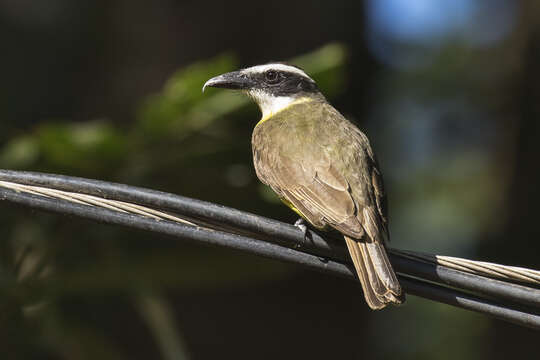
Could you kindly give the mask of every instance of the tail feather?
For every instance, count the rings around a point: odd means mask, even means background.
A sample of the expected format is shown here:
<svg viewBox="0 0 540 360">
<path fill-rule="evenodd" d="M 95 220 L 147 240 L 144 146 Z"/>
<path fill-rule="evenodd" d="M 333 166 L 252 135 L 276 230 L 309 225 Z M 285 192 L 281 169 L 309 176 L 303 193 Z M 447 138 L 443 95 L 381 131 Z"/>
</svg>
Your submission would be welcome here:
<svg viewBox="0 0 540 360">
<path fill-rule="evenodd" d="M 401 304 L 406 299 L 390 263 L 383 244 L 379 242 L 365 242 L 350 238 L 345 236 L 346 243 L 363 289 L 366 301 L 370 307 L 375 310 L 383 308 L 389 304 Z"/>
</svg>

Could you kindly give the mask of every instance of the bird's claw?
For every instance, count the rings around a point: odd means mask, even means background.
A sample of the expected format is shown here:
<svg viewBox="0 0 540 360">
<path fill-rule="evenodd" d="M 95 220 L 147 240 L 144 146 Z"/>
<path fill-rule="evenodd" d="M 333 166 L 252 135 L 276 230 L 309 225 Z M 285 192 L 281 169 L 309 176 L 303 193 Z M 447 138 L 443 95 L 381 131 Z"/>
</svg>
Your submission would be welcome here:
<svg viewBox="0 0 540 360">
<path fill-rule="evenodd" d="M 299 218 L 294 224 L 294 226 L 299 228 L 302 232 L 303 235 L 302 242 L 297 244 L 296 247 L 299 248 L 303 246 L 307 243 L 307 234 L 308 228 L 303 218 Z"/>
<path fill-rule="evenodd" d="M 302 232 L 303 236 L 302 241 L 301 243 L 297 243 L 295 247 L 297 248 L 301 248 L 301 247 L 306 245 L 308 238 L 308 226 L 307 226 L 305 221 L 303 218 L 299 218 L 294 224 L 294 226 L 299 228 Z M 329 259 L 318 256 L 318 259 L 325 264 L 328 263 Z"/>
</svg>

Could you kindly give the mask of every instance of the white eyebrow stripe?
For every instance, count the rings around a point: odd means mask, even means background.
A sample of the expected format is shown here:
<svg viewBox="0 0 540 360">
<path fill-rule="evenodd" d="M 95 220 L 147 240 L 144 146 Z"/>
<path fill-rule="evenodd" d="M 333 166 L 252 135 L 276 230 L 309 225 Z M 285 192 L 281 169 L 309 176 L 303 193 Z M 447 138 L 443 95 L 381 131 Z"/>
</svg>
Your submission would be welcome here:
<svg viewBox="0 0 540 360">
<path fill-rule="evenodd" d="M 293 66 L 277 63 L 269 64 L 255 66 L 242 70 L 243 72 L 252 73 L 261 73 L 271 69 L 274 70 L 283 71 L 288 72 L 295 73 L 304 77 L 311 79 L 304 71 Z"/>
</svg>

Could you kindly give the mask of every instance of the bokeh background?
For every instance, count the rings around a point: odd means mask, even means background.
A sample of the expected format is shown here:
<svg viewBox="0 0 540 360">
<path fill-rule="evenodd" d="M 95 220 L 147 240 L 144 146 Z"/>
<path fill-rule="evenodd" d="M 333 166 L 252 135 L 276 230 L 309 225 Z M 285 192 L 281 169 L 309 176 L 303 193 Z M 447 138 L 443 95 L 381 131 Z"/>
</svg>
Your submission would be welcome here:
<svg viewBox="0 0 540 360">
<path fill-rule="evenodd" d="M 368 133 L 380 160 L 389 194 L 390 222 L 393 247 L 535 268 L 540 268 L 540 229 L 538 222 L 540 195 L 540 4 L 536 1 L 498 0 L 379 0 L 294 2 L 279 0 L 258 3 L 252 1 L 0 0 L 0 167 L 61 173 L 137 185 L 223 204 L 289 222 L 296 217 L 257 181 L 251 163 L 250 133 L 259 116 L 257 108 L 241 95 L 212 89 L 201 95 L 201 86 L 209 77 L 240 67 L 276 60 L 291 60 L 310 72 L 335 106 Z M 0 339 L 3 359 L 113 359 L 314 358 L 488 359 L 533 358 L 538 354 L 538 332 L 411 296 L 403 307 L 369 312 L 358 284 L 245 254 L 202 246 L 175 239 L 38 212 L 1 203 L 0 214 Z"/>
</svg>

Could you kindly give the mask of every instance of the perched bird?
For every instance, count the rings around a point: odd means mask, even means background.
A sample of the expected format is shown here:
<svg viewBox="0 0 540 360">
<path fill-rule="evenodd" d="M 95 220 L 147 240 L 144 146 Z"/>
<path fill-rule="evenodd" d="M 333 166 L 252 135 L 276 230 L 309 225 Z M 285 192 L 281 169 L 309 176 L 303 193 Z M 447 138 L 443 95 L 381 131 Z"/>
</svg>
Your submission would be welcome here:
<svg viewBox="0 0 540 360">
<path fill-rule="evenodd" d="M 343 234 L 369 306 L 373 309 L 380 309 L 389 304 L 400 304 L 406 299 L 385 251 L 385 243 L 388 239 L 386 201 L 381 174 L 367 136 L 331 106 L 319 90 L 314 80 L 298 67 L 281 63 L 270 63 L 220 75 L 207 81 L 202 88 L 211 87 L 242 90 L 257 103 L 262 113 L 262 118 L 255 126 L 252 137 L 252 147 L 255 170 L 260 180 L 274 190 L 283 202 L 318 229 L 334 228 Z"/>
</svg>

